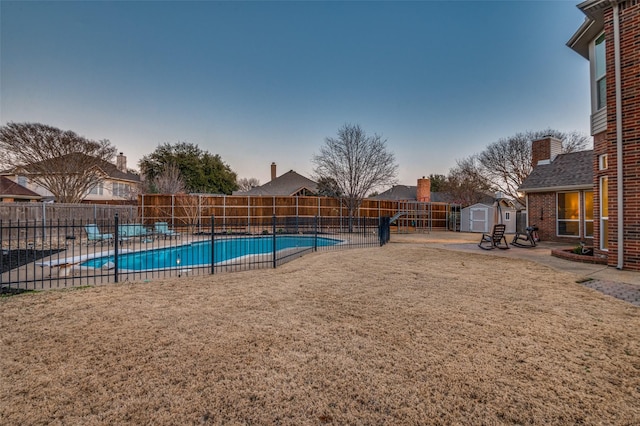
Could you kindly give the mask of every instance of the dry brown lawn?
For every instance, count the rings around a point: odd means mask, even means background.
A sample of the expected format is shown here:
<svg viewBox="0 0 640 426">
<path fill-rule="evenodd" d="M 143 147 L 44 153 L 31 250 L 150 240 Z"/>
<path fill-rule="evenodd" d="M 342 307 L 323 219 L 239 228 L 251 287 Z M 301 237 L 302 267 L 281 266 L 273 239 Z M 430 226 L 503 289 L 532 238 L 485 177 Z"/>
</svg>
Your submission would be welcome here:
<svg viewBox="0 0 640 426">
<path fill-rule="evenodd" d="M 0 299 L 0 424 L 290 424 L 640 424 L 640 309 L 576 284 L 576 277 L 528 261 L 433 249 L 421 244 L 391 244 L 379 249 L 361 249 L 312 254 L 275 269 L 21 295 Z"/>
</svg>

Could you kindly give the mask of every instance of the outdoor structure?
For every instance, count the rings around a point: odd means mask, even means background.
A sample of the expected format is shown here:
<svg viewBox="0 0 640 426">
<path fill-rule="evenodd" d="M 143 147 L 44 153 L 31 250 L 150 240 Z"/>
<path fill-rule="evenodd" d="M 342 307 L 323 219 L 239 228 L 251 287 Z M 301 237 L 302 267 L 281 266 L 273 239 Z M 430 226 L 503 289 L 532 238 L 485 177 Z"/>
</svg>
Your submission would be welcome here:
<svg viewBox="0 0 640 426">
<path fill-rule="evenodd" d="M 43 199 L 40 195 L 30 190 L 3 176 L 0 176 L 0 202 L 34 202 Z"/>
<path fill-rule="evenodd" d="M 592 157 L 593 181 L 593 241 L 596 255 L 608 256 L 608 265 L 621 269 L 640 270 L 640 196 L 640 164 L 638 160 L 640 153 L 640 72 L 640 2 L 636 0 L 589 0 L 579 4 L 578 8 L 587 16 L 585 21 L 566 44 L 590 62 L 591 90 L 591 133 L 594 138 L 594 149 Z"/>
<path fill-rule="evenodd" d="M 250 196 L 312 196 L 317 194 L 318 186 L 316 182 L 303 176 L 292 170 L 276 178 L 276 163 L 271 163 L 271 178 L 270 182 L 243 192 L 237 191 L 233 195 Z"/>
<path fill-rule="evenodd" d="M 96 202 L 118 200 L 128 200 L 135 199 L 138 193 L 141 182 L 140 176 L 129 172 L 127 168 L 126 156 L 121 152 L 116 158 L 116 164 L 102 161 L 99 167 L 99 172 L 102 177 L 102 181 L 88 192 L 83 201 L 91 201 Z M 53 197 L 51 192 L 32 181 L 29 177 L 28 167 L 25 167 L 3 172 L 2 175 L 6 178 L 24 187 L 45 199 L 52 199 Z"/>
<path fill-rule="evenodd" d="M 423 177 L 417 180 L 417 186 L 399 185 L 395 185 L 386 191 L 385 191 L 368 199 L 392 201 L 407 201 L 430 202 L 447 202 L 446 198 L 446 194 L 438 192 L 431 192 L 431 188 L 430 179 Z"/>
<path fill-rule="evenodd" d="M 461 210 L 460 229 L 463 232 L 471 232 L 486 233 L 490 232 L 494 224 L 505 224 L 505 233 L 512 234 L 516 232 L 516 208 L 509 202 L 505 199 L 501 199 L 492 204 L 477 203 L 466 207 Z"/>
<path fill-rule="evenodd" d="M 591 245 L 594 233 L 593 198 L 593 169 L 592 164 L 593 150 L 561 154 L 562 142 L 552 136 L 532 142 L 532 161 L 533 171 L 518 189 L 525 193 L 528 212 L 528 221 L 530 225 L 536 225 L 541 239 L 547 241 L 563 241 L 577 244 L 581 241 L 586 241 Z"/>
<path fill-rule="evenodd" d="M 394 202 L 397 206 L 397 211 L 392 218 L 398 232 L 429 231 L 433 229 L 433 224 L 440 222 L 440 226 L 456 231 L 460 231 L 460 206 L 447 201 L 447 194 L 438 192 L 431 192 L 431 180 L 423 176 L 417 180 L 417 186 L 395 185 L 382 193 L 368 198 L 364 201 Z"/>
</svg>

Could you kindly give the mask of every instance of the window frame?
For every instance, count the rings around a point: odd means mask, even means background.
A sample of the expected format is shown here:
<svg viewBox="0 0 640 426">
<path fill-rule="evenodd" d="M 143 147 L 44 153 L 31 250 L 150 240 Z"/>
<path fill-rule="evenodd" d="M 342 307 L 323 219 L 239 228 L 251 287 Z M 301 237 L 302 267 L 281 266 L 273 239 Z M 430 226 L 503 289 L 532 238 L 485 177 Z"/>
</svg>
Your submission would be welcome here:
<svg viewBox="0 0 640 426">
<path fill-rule="evenodd" d="M 600 154 L 598 158 L 598 164 L 599 170 L 603 171 L 608 169 L 608 154 Z"/>
<path fill-rule="evenodd" d="M 89 190 L 88 195 L 103 195 L 104 193 L 104 186 L 102 182 L 100 182 L 94 186 Z"/>
<path fill-rule="evenodd" d="M 564 238 L 580 238 L 582 234 L 582 206 L 583 202 L 581 194 L 583 192 L 578 190 L 579 191 L 562 191 L 556 193 L 556 236 Z M 561 194 L 576 194 L 578 203 L 578 219 L 561 219 L 559 214 L 560 210 L 559 208 L 560 204 L 559 199 Z M 560 233 L 560 223 L 562 222 L 578 223 L 578 230 L 577 235 L 573 235 L 563 234 Z"/>
<path fill-rule="evenodd" d="M 582 208 L 581 212 L 582 216 L 582 222 L 583 226 L 581 234 L 586 238 L 594 239 L 594 222 L 595 224 L 593 210 L 594 190 L 583 190 L 582 193 Z M 592 200 L 591 204 L 592 206 L 591 215 L 591 219 L 588 219 L 587 210 L 587 205 L 586 198 L 588 193 L 591 193 Z M 588 223 L 591 223 L 591 227 L 592 231 L 591 235 L 588 235 L 587 232 L 588 227 L 587 226 Z"/>
<path fill-rule="evenodd" d="M 594 40 L 592 49 L 593 55 L 593 64 L 592 68 L 593 76 L 592 80 L 593 90 L 593 111 L 596 112 L 600 111 L 607 107 L 607 86 L 606 82 L 607 78 L 606 67 L 606 52 L 607 46 L 605 33 L 601 32 Z M 601 63 L 604 69 L 599 69 L 599 63 Z M 598 49 L 601 44 L 602 46 L 601 50 Z M 602 62 L 598 61 L 602 57 Z"/>
<path fill-rule="evenodd" d="M 601 176 L 599 180 L 599 217 L 600 226 L 599 235 L 599 244 L 600 250 L 604 251 L 608 251 L 608 238 L 605 237 L 605 233 L 607 237 L 608 237 L 608 230 L 609 232 L 608 224 L 609 220 L 608 209 L 608 176 Z M 603 202 L 603 188 L 606 187 L 606 202 Z M 605 209 L 606 205 L 606 216 L 604 215 Z M 606 228 L 606 233 L 604 231 Z"/>
</svg>

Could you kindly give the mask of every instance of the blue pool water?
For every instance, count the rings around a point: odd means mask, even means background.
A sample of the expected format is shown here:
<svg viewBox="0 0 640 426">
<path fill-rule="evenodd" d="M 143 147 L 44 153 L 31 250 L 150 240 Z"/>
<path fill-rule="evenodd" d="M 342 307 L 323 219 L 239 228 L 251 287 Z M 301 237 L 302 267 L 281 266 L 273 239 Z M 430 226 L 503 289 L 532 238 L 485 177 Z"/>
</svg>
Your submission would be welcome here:
<svg viewBox="0 0 640 426">
<path fill-rule="evenodd" d="M 118 266 L 120 270 L 141 271 L 180 267 L 194 267 L 211 265 L 211 240 L 182 245 L 130 253 L 123 253 L 118 256 Z M 217 263 L 248 255 L 269 254 L 273 252 L 273 236 L 248 237 L 220 240 L 215 241 L 214 252 L 214 262 Z M 315 236 L 276 236 L 276 251 L 291 248 L 309 248 L 314 246 Z M 113 256 L 106 256 L 89 260 L 80 266 L 94 268 L 101 268 L 106 264 L 115 260 Z M 337 239 L 318 237 L 317 242 L 318 247 L 335 245 L 343 241 Z"/>
</svg>

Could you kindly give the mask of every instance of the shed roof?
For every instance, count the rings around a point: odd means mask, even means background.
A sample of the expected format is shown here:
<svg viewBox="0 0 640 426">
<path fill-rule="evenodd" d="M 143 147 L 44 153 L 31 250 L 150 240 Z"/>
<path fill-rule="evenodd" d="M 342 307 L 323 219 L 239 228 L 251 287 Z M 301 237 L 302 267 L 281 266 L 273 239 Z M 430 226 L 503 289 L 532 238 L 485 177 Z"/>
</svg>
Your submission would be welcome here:
<svg viewBox="0 0 640 426">
<path fill-rule="evenodd" d="M 553 191 L 576 188 L 587 188 L 593 186 L 593 150 L 584 151 L 562 154 L 558 155 L 550 164 L 538 164 L 518 189 L 523 192 L 542 192 Z"/>
</svg>

